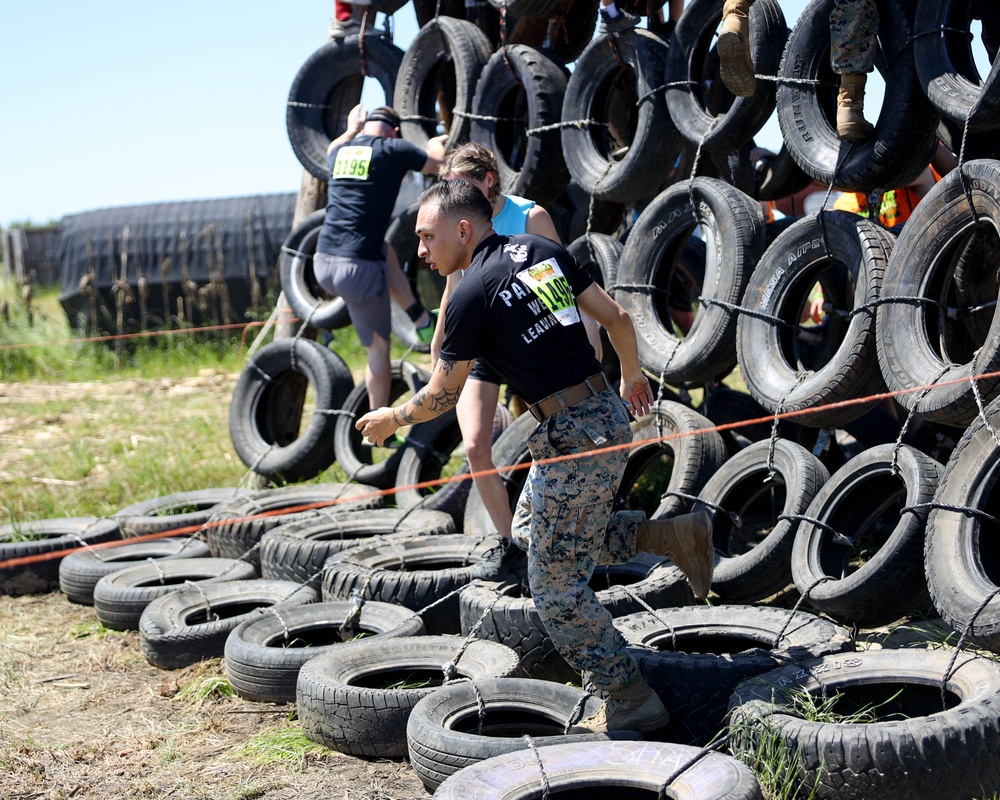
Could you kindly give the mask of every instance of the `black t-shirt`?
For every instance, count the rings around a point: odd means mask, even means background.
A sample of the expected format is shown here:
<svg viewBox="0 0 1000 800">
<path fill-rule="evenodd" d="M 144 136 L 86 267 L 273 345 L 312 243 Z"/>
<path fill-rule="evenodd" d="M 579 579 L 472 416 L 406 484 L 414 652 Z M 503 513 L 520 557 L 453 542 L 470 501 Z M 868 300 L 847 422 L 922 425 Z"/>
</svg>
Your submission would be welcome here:
<svg viewBox="0 0 1000 800">
<path fill-rule="evenodd" d="M 601 371 L 576 306 L 576 297 L 594 282 L 562 246 L 538 235 L 499 236 L 494 234 L 478 245 L 468 269 L 451 296 L 446 310 L 445 337 L 440 357 L 453 361 L 481 359 L 526 402 L 533 403 Z"/>
<path fill-rule="evenodd" d="M 381 261 L 384 251 L 384 238 L 402 181 L 408 171 L 420 171 L 426 165 L 427 155 L 424 150 L 404 140 L 375 136 L 359 136 L 335 149 L 328 158 L 330 173 L 326 218 L 317 243 L 317 251 L 326 254 Z"/>
</svg>

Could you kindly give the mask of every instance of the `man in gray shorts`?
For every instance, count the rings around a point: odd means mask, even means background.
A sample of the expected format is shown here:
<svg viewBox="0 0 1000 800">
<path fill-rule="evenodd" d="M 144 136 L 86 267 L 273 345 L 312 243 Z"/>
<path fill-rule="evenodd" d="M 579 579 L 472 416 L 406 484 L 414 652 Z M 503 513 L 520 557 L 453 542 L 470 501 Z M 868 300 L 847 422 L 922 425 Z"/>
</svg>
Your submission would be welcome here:
<svg viewBox="0 0 1000 800">
<path fill-rule="evenodd" d="M 435 174 L 444 158 L 444 136 L 431 138 L 426 151 L 399 138 L 399 115 L 390 107 L 380 107 L 366 114 L 359 104 L 349 113 L 347 130 L 331 142 L 327 152 L 330 172 L 326 217 L 320 233 L 314 258 L 314 274 L 323 289 L 344 299 L 361 343 L 367 351 L 366 384 L 371 409 L 388 405 L 391 378 L 389 347 L 391 321 L 384 239 L 402 180 L 409 170 Z"/>
</svg>

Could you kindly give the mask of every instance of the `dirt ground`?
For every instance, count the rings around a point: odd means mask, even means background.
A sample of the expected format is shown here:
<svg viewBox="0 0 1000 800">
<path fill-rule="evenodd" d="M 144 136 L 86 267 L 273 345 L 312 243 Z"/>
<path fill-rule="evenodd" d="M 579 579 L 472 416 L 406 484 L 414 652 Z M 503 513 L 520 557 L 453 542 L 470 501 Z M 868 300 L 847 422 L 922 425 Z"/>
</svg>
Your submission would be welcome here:
<svg viewBox="0 0 1000 800">
<path fill-rule="evenodd" d="M 186 687 L 206 685 L 206 678 L 224 675 L 218 659 L 177 671 L 163 671 L 148 664 L 140 652 L 137 632 L 102 632 L 92 607 L 71 604 L 61 593 L 0 599 L 0 799 L 5 800 L 105 800 L 109 798 L 175 798 L 179 800 L 405 800 L 430 796 L 406 762 L 362 760 L 317 746 L 304 753 L 271 744 L 261 752 L 244 749 L 280 730 L 299 732 L 292 707 L 250 702 L 237 697 L 213 695 L 200 700 L 177 694 Z"/>
</svg>

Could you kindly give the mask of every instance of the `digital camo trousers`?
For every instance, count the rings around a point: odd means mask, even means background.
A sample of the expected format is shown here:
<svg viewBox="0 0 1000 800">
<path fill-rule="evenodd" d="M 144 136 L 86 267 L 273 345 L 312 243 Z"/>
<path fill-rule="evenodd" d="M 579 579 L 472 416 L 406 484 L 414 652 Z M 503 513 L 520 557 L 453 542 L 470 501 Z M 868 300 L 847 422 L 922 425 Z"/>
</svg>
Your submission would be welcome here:
<svg viewBox="0 0 1000 800">
<path fill-rule="evenodd" d="M 831 67 L 836 74 L 864 74 L 872 71 L 879 24 L 879 15 L 875 0 L 834 0 L 834 7 L 830 15 L 831 51 Z"/>
<path fill-rule="evenodd" d="M 513 540 L 528 552 L 528 582 L 536 608 L 557 651 L 577 670 L 589 672 L 595 687 L 608 692 L 632 683 L 639 675 L 636 662 L 628 652 L 623 637 L 613 626 L 611 614 L 604 608 L 588 584 L 598 563 L 622 563 L 635 557 L 637 524 L 646 517 L 642 512 L 622 512 L 612 517 L 612 506 L 628 457 L 628 447 L 587 455 L 592 450 L 631 443 L 631 431 L 620 399 L 610 389 L 554 415 L 538 426 L 528 442 L 533 461 L 513 519 Z"/>
</svg>

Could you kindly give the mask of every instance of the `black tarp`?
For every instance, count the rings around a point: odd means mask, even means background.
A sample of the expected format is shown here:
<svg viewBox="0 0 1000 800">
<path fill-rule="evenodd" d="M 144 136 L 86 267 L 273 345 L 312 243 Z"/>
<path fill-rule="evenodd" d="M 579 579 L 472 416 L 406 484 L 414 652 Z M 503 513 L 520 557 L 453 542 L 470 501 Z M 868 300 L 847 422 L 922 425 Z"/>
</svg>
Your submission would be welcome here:
<svg viewBox="0 0 1000 800">
<path fill-rule="evenodd" d="M 290 230 L 297 194 L 287 193 L 109 208 L 64 217 L 58 227 L 58 258 L 61 280 L 61 302 L 74 328 L 95 333 L 117 333 L 173 327 L 237 323 L 270 311 L 279 287 L 277 268 L 281 245 Z"/>
</svg>

